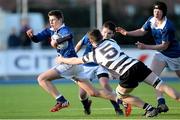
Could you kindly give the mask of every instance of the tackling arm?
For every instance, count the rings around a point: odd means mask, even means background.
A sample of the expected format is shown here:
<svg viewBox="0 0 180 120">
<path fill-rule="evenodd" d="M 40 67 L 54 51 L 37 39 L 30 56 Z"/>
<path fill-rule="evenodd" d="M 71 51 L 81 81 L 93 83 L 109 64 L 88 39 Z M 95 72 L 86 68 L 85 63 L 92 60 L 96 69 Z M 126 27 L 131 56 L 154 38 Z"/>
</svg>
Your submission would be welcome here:
<svg viewBox="0 0 180 120">
<path fill-rule="evenodd" d="M 61 64 L 59 63 L 72 64 L 83 64 L 84 63 L 82 59 L 82 58 L 73 57 L 71 58 L 66 58 L 59 56 L 60 57 L 56 57 L 56 63 Z"/>
</svg>

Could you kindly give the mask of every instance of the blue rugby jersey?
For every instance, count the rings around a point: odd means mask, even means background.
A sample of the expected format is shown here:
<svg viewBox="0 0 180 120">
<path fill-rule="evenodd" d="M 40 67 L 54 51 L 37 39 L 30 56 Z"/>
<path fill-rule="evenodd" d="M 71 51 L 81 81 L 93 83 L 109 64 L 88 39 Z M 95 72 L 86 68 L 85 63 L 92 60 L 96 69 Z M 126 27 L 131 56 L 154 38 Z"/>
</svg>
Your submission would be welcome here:
<svg viewBox="0 0 180 120">
<path fill-rule="evenodd" d="M 71 32 L 69 27 L 68 27 L 63 24 L 57 31 L 54 31 L 53 28 L 47 28 L 42 31 L 36 35 L 35 35 L 37 42 L 40 42 L 44 40 L 49 40 L 47 39 L 52 38 L 50 37 L 56 33 L 54 32 L 59 33 L 57 34 L 61 36 L 59 37 L 63 37 L 62 38 L 71 34 L 72 36 L 72 32 Z M 66 47 L 62 49 L 58 49 L 57 47 L 57 52 L 59 56 L 59 54 L 66 58 L 73 57 L 77 57 L 77 55 L 74 48 L 74 43 L 72 42 L 74 42 L 73 38 L 67 41 L 68 43 L 67 47 Z"/>
<path fill-rule="evenodd" d="M 143 26 L 143 29 L 146 31 L 151 31 L 156 44 L 158 45 L 162 43 L 163 40 L 165 42 L 169 41 L 170 43 L 169 47 L 165 50 L 161 51 L 158 52 L 160 52 L 166 56 L 172 58 L 176 58 L 180 57 L 180 45 L 178 41 L 176 40 L 175 35 L 175 30 L 174 26 L 170 20 L 165 17 L 165 19 L 161 26 L 159 27 L 158 28 L 155 24 L 155 19 L 152 15 L 145 23 Z"/>
</svg>

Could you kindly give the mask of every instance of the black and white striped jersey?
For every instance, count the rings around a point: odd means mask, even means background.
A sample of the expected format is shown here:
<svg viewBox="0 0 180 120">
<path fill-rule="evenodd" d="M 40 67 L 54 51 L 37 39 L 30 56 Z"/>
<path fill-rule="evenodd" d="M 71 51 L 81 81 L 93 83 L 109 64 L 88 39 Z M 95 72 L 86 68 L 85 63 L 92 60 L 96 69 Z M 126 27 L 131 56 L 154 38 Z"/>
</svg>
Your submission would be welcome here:
<svg viewBox="0 0 180 120">
<path fill-rule="evenodd" d="M 122 75 L 131 67 L 136 63 L 139 61 L 137 60 L 132 58 L 127 55 L 122 51 L 120 47 L 115 41 L 116 40 L 111 39 L 108 39 L 101 41 L 95 49 L 91 52 L 84 56 L 83 57 L 82 59 L 84 63 L 93 62 L 97 63 L 107 68 L 108 69 L 117 73 L 120 75 Z"/>
</svg>

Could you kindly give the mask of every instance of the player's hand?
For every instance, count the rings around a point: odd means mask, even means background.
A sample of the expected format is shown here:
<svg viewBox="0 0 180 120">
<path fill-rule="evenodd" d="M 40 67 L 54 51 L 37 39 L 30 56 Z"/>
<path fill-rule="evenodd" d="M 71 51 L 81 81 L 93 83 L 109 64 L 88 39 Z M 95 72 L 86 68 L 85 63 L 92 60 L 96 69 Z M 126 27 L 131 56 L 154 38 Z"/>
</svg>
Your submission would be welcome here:
<svg viewBox="0 0 180 120">
<path fill-rule="evenodd" d="M 53 48 L 57 48 L 57 44 L 58 45 L 56 40 L 53 39 L 52 38 L 50 43 Z"/>
<path fill-rule="evenodd" d="M 55 62 L 58 64 L 64 63 L 63 62 L 63 57 L 61 56 L 59 56 L 55 58 Z"/>
<path fill-rule="evenodd" d="M 125 36 L 127 35 L 127 31 L 121 27 L 116 27 L 116 32 L 118 32 Z"/>
<path fill-rule="evenodd" d="M 33 36 L 33 31 L 34 30 L 30 29 L 26 31 L 27 36 L 30 38 L 34 37 Z"/>
<path fill-rule="evenodd" d="M 146 45 L 145 44 L 138 41 L 139 42 L 135 43 L 139 49 L 146 49 Z"/>
</svg>

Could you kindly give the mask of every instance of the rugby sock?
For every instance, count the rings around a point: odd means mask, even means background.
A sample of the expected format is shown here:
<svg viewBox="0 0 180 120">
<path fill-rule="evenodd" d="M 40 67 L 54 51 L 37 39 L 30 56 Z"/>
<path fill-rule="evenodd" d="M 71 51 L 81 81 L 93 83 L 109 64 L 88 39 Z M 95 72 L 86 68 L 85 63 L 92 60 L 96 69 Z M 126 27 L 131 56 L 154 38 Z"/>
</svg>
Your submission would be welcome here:
<svg viewBox="0 0 180 120">
<path fill-rule="evenodd" d="M 57 97 L 56 100 L 57 101 L 62 102 L 66 102 L 67 100 L 63 97 L 65 96 L 60 95 L 62 96 Z"/>
<path fill-rule="evenodd" d="M 110 100 L 110 101 L 113 106 L 115 110 L 119 110 L 120 108 L 120 107 L 117 103 L 117 102 Z"/>
<path fill-rule="evenodd" d="M 154 108 L 150 105 L 147 103 L 145 103 L 143 107 L 144 110 L 147 111 L 152 111 Z"/>
<path fill-rule="evenodd" d="M 86 108 L 86 106 L 87 106 L 89 102 L 88 98 L 85 99 L 80 102 L 83 104 L 84 108 Z"/>
<path fill-rule="evenodd" d="M 165 104 L 165 99 L 163 98 L 159 98 L 158 101 L 158 105 Z"/>
</svg>

